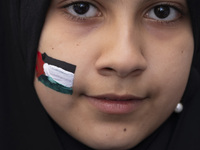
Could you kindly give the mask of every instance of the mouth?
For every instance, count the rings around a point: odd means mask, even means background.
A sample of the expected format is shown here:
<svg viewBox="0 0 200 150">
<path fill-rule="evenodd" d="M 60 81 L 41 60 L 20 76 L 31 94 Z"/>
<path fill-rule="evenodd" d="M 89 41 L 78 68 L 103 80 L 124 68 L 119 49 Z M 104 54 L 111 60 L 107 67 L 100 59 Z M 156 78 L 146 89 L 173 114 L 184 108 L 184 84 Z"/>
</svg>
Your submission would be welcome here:
<svg viewBox="0 0 200 150">
<path fill-rule="evenodd" d="M 124 101 L 139 100 L 143 100 L 144 98 L 131 95 L 121 95 L 109 94 L 105 94 L 107 95 L 92 96 L 91 97 L 101 100 L 104 99 L 104 100 L 115 101 Z"/>
<path fill-rule="evenodd" d="M 99 111 L 108 114 L 128 114 L 133 112 L 137 110 L 137 109 L 143 102 L 146 98 L 144 97 L 140 97 L 132 95 L 121 95 L 109 94 L 105 94 L 103 95 L 91 96 L 87 96 L 86 95 L 87 99 L 92 106 Z"/>
</svg>

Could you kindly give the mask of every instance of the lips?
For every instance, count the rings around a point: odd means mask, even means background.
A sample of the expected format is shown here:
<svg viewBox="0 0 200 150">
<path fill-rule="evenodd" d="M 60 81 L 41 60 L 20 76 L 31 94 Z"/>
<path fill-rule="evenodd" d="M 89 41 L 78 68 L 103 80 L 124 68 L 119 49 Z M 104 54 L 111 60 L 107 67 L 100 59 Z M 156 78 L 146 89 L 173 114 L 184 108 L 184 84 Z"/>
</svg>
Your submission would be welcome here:
<svg viewBox="0 0 200 150">
<path fill-rule="evenodd" d="M 90 96 L 86 96 L 88 101 L 94 108 L 101 112 L 109 114 L 126 114 L 131 113 L 137 110 L 137 108 L 144 102 L 142 101 L 146 98 L 140 97 L 139 97 L 131 95 L 122 95 L 108 94 L 104 94 L 106 95 Z"/>
<path fill-rule="evenodd" d="M 137 100 L 141 100 L 145 99 L 141 97 L 137 97 L 132 95 L 120 95 L 122 96 L 118 95 L 110 94 L 105 94 L 107 95 L 92 96 L 91 97 L 101 100 L 104 99 L 104 100 L 119 101 L 126 101 Z"/>
</svg>

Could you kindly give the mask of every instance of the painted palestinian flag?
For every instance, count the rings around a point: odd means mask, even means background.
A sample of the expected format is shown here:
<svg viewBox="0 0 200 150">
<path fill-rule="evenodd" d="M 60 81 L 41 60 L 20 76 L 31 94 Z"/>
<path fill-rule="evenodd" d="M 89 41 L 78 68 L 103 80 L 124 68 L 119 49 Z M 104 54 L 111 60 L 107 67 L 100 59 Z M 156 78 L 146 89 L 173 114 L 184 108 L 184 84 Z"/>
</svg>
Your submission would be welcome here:
<svg viewBox="0 0 200 150">
<path fill-rule="evenodd" d="M 59 92 L 72 95 L 73 91 L 72 86 L 73 88 L 74 75 L 76 67 L 76 66 L 50 57 L 45 53 L 41 54 L 39 51 L 37 54 L 36 73 L 37 76 L 39 81 L 43 83 L 46 86 L 50 88 Z"/>
</svg>

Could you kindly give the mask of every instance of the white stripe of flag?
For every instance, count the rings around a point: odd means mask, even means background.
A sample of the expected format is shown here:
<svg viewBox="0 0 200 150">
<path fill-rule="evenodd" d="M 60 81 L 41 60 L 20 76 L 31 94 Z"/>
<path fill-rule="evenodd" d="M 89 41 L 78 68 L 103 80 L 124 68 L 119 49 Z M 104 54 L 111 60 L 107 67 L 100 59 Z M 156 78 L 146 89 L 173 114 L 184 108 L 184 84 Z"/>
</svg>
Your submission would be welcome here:
<svg viewBox="0 0 200 150">
<path fill-rule="evenodd" d="M 49 63 L 44 63 L 43 67 L 45 74 L 45 75 L 50 77 L 55 81 L 60 84 L 66 87 L 72 88 L 73 85 L 74 75 L 73 73 L 65 70 L 59 67 L 53 65 L 47 64 Z"/>
</svg>

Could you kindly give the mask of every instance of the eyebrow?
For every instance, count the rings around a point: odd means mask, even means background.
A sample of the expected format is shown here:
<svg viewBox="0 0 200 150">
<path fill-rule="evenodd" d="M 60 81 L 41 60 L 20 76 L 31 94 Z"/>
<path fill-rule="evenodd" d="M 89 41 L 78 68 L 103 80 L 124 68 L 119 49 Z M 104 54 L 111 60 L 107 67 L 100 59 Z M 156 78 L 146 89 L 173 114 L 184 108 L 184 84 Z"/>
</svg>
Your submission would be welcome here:
<svg viewBox="0 0 200 150">
<path fill-rule="evenodd" d="M 107 0 L 111 2 L 116 2 L 116 1 L 124 1 L 124 0 Z M 141 0 L 141 3 L 143 3 L 143 2 L 148 2 L 153 0 Z M 104 0 L 102 0 L 103 2 Z M 126 0 L 125 1 L 126 1 Z"/>
<path fill-rule="evenodd" d="M 100 1 L 109 3 L 118 2 L 126 2 L 126 0 L 106 0 L 108 1 L 102 0 L 93 0 L 96 1 Z M 158 1 L 156 0 L 138 0 L 134 2 L 137 2 L 139 4 L 148 3 L 152 1 Z"/>
<path fill-rule="evenodd" d="M 139 3 L 146 3 L 150 1 L 154 1 L 154 0 L 141 0 Z M 112 3 L 117 1 L 117 2 L 124 1 L 124 0 L 109 0 L 107 2 L 112 2 Z M 68 0 L 60 0 L 58 3 L 60 4 L 61 3 Z M 99 0 L 99 1 L 105 2 L 105 0 Z M 94 1 L 98 1 L 98 0 L 94 0 Z M 127 1 L 125 0 L 125 1 Z"/>
</svg>

